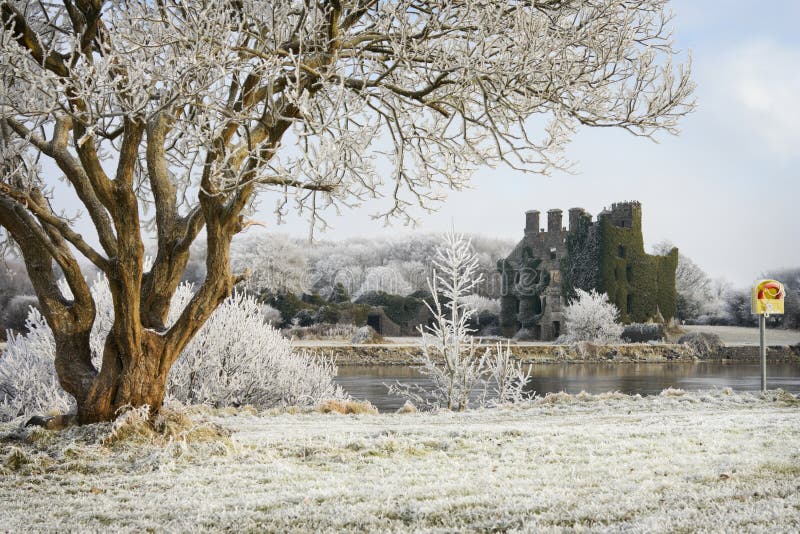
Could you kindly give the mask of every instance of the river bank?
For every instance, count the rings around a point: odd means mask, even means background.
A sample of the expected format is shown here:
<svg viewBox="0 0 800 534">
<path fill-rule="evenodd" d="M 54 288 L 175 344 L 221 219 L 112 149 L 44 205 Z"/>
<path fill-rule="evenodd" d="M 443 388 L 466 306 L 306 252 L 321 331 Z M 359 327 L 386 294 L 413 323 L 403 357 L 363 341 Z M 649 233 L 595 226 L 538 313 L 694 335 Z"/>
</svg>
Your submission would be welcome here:
<svg viewBox="0 0 800 534">
<path fill-rule="evenodd" d="M 108 442 L 109 425 L 51 433 L 41 430 L 21 432 L 15 424 L 0 424 L 0 526 L 10 531 L 191 531 L 476 531 L 559 531 L 564 530 L 660 532 L 679 531 L 795 531 L 799 530 L 800 415 L 797 397 L 775 391 L 766 397 L 724 391 L 697 393 L 669 390 L 655 396 L 553 394 L 524 407 L 473 411 L 349 416 L 313 413 L 194 412 L 191 417 L 194 425 L 215 425 L 232 434 L 223 439 L 173 441 L 158 446 L 135 434 Z"/>
<path fill-rule="evenodd" d="M 759 347 L 750 345 L 734 346 L 724 346 L 709 354 L 699 354 L 687 345 L 675 344 L 628 344 L 598 345 L 590 343 L 582 343 L 574 345 L 557 345 L 537 343 L 521 343 L 510 345 L 514 357 L 524 363 L 576 363 L 595 362 L 618 363 L 696 361 L 754 362 L 759 360 Z M 361 345 L 317 341 L 313 343 L 295 342 L 297 348 L 311 353 L 331 356 L 337 365 L 410 365 L 423 354 L 420 341 L 401 343 Z M 767 352 L 768 362 L 800 362 L 800 346 L 769 346 Z"/>
</svg>

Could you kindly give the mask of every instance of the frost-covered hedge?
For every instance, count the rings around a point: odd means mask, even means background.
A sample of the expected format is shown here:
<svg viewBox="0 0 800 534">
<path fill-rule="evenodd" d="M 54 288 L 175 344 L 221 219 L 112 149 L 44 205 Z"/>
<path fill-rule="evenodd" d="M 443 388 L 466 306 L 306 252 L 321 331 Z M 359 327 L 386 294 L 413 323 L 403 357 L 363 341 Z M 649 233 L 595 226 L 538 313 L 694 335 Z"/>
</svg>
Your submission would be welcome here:
<svg viewBox="0 0 800 534">
<path fill-rule="evenodd" d="M 634 323 L 625 326 L 621 335 L 623 341 L 631 343 L 642 343 L 650 341 L 662 341 L 666 339 L 666 330 L 663 324 L 655 323 Z"/>
<path fill-rule="evenodd" d="M 566 332 L 561 341 L 569 343 L 575 343 L 583 341 L 588 341 L 601 343 L 618 342 L 623 331 L 623 326 L 618 322 L 619 311 L 615 305 L 610 301 L 605 293 L 597 293 L 594 289 L 588 292 L 577 288 L 576 292 L 577 296 L 563 311 L 564 324 Z"/>
<path fill-rule="evenodd" d="M 204 403 L 219 406 L 250 404 L 260 408 L 282 405 L 313 405 L 324 399 L 345 396 L 332 382 L 337 370 L 330 360 L 294 351 L 292 344 L 265 320 L 262 306 L 252 297 L 238 292 L 225 301 L 207 321 L 183 352 L 169 374 L 168 395 L 185 403 Z M 72 411 L 75 401 L 59 385 L 54 367 L 55 346 L 52 334 L 41 313 L 31 308 L 27 322 L 28 335 L 10 335 L 7 349 L 0 359 L 0 422 L 25 415 Z M 113 321 L 113 311 L 107 280 L 99 278 L 92 284 L 92 293 L 97 305 L 96 321 L 91 336 L 94 365 L 99 368 L 104 341 Z M 169 320 L 174 321 L 192 296 L 191 285 L 182 284 L 172 301 Z"/>
</svg>

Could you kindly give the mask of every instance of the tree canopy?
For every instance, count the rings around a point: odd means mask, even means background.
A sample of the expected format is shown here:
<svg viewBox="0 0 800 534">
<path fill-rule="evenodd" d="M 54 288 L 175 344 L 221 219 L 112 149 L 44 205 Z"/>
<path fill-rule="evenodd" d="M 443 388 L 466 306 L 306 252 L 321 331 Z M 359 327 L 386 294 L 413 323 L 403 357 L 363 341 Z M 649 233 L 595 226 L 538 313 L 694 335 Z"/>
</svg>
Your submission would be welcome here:
<svg viewBox="0 0 800 534">
<path fill-rule="evenodd" d="M 411 206 L 428 207 L 448 189 L 463 187 L 476 167 L 501 163 L 543 173 L 564 164 L 562 150 L 577 126 L 618 127 L 643 136 L 675 131 L 678 119 L 692 108 L 689 68 L 674 65 L 665 0 L 410 0 L 290 1 L 66 0 L 62 4 L 29 0 L 0 0 L 0 224 L 20 250 L 57 346 L 56 365 L 62 386 L 76 398 L 82 421 L 106 419 L 122 404 L 160 406 L 167 372 L 182 349 L 245 273 L 232 273 L 229 257 L 230 240 L 243 229 L 256 192 L 271 191 L 278 195 L 277 216 L 293 208 L 308 214 L 312 224 L 325 224 L 322 208 L 347 206 L 386 193 L 392 201 L 382 218 L 409 218 Z M 80 254 L 108 276 L 115 314 L 100 370 L 92 366 L 88 340 L 96 308 L 77 259 Z M 206 278 L 177 321 L 166 325 L 169 305 L 187 262 L 189 247 L 203 230 L 207 238 Z M 67 181 L 94 226 L 96 236 L 82 236 L 52 194 L 55 166 Z M 144 240 L 151 227 L 158 244 L 152 268 L 144 269 Z M 56 283 L 62 275 L 74 296 L 67 298 Z"/>
</svg>

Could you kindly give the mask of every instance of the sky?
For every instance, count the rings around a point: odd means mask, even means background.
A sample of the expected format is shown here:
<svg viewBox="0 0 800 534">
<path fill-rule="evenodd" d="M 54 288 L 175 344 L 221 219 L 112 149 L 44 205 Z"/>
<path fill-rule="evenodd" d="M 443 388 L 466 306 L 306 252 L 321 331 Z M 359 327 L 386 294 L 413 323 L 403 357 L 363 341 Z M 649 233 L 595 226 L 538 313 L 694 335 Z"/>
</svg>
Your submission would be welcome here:
<svg viewBox="0 0 800 534">
<path fill-rule="evenodd" d="M 560 208 L 566 211 L 569 207 L 582 207 L 595 214 L 616 201 L 637 200 L 642 203 L 645 247 L 668 239 L 713 277 L 721 277 L 743 288 L 769 269 L 800 266 L 800 219 L 794 209 L 800 209 L 800 97 L 800 41 L 795 24 L 800 18 L 800 2 L 794 0 L 770 2 L 769 8 L 742 1 L 714 0 L 682 0 L 672 2 L 675 46 L 683 52 L 691 51 L 693 78 L 696 83 L 697 110 L 682 122 L 680 136 L 660 135 L 657 143 L 612 129 L 582 129 L 567 149 L 567 156 L 577 164 L 572 174 L 558 172 L 549 177 L 522 173 L 509 168 L 481 169 L 474 177 L 471 190 L 451 193 L 434 214 L 417 211 L 417 229 L 397 225 L 387 228 L 369 217 L 379 206 L 370 204 L 327 216 L 332 228 L 318 236 L 326 240 L 373 236 L 378 239 L 401 233 L 445 231 L 453 227 L 460 231 L 512 239 L 522 238 L 525 210 Z M 302 238 L 308 236 L 308 222 L 291 215 L 285 225 L 269 228 Z M 275 220 L 267 204 L 257 218 L 269 223 Z"/>
<path fill-rule="evenodd" d="M 800 205 L 800 102 L 800 42 L 795 23 L 800 19 L 799 0 L 775 0 L 766 8 L 738 0 L 673 0 L 673 40 L 682 57 L 691 53 L 698 108 L 682 121 L 679 136 L 661 134 L 656 142 L 609 128 L 578 130 L 565 154 L 575 165 L 571 173 L 557 172 L 547 177 L 502 167 L 479 169 L 469 190 L 450 193 L 432 214 L 416 209 L 416 229 L 397 224 L 387 228 L 369 216 L 385 208 L 385 203 L 373 202 L 324 216 L 332 228 L 315 236 L 319 239 L 334 240 L 356 237 L 383 239 L 399 234 L 455 230 L 512 240 L 522 239 L 525 210 L 565 209 L 581 207 L 595 215 L 616 201 L 637 200 L 642 203 L 645 247 L 669 240 L 711 276 L 725 279 L 737 287 L 746 287 L 768 270 L 800 266 Z M 253 219 L 266 223 L 267 230 L 305 239 L 309 234 L 309 221 L 291 212 L 283 225 L 276 225 L 273 199 L 264 196 Z M 94 233 L 87 216 L 78 223 L 78 230 L 88 236 Z M 56 197 L 67 187 L 56 184 Z"/>
</svg>

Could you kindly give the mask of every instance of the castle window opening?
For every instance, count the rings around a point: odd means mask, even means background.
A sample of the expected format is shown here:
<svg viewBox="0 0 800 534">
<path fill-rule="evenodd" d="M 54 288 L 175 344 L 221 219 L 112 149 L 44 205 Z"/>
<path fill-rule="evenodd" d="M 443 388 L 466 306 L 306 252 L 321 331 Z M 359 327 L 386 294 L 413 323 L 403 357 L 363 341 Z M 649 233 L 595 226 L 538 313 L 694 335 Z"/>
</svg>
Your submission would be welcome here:
<svg viewBox="0 0 800 534">
<path fill-rule="evenodd" d="M 618 246 L 618 257 L 621 258 L 625 258 L 626 256 L 626 249 L 624 245 L 620 244 Z"/>
<path fill-rule="evenodd" d="M 626 304 L 626 313 L 630 315 L 631 314 L 633 313 L 633 297 L 632 293 L 627 295 Z"/>
</svg>

